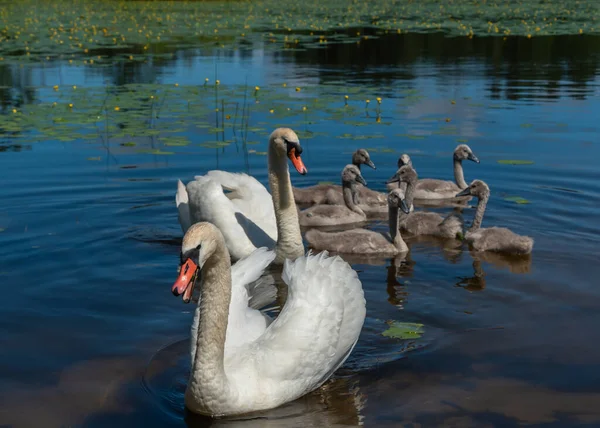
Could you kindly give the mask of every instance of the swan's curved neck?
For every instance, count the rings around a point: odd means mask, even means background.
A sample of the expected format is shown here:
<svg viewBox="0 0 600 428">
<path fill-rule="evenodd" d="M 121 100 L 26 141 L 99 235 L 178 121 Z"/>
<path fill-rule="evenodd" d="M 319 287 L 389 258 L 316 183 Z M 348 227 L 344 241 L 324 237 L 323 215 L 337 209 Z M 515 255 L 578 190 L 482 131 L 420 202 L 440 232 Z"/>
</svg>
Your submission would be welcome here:
<svg viewBox="0 0 600 428">
<path fill-rule="evenodd" d="M 481 226 L 485 210 L 490 196 L 489 192 L 484 194 L 479 198 L 473 222 L 469 230 L 472 232 L 478 230 Z"/>
<path fill-rule="evenodd" d="M 224 369 L 224 351 L 229 308 L 231 297 L 231 264 L 229 254 L 223 241 L 221 240 L 212 256 L 207 259 L 201 271 L 201 296 L 199 302 L 199 323 L 196 337 L 190 338 L 196 341 L 196 349 L 193 357 L 191 374 L 185 394 L 185 403 L 187 407 L 198 412 L 206 411 L 217 400 L 227 394 L 228 385 Z"/>
<path fill-rule="evenodd" d="M 405 198 L 405 202 L 409 208 L 410 207 L 411 207 L 413 203 L 415 187 L 416 185 L 415 180 L 411 180 L 403 183 L 406 183 Z"/>
<path fill-rule="evenodd" d="M 357 185 L 343 182 L 342 185 L 343 195 L 344 201 L 347 207 L 352 211 L 364 216 L 365 214 L 363 210 L 356 204 L 357 195 L 358 191 L 357 189 Z"/>
<path fill-rule="evenodd" d="M 398 188 L 402 190 L 406 196 L 407 184 L 408 183 L 400 181 L 398 185 Z"/>
<path fill-rule="evenodd" d="M 268 154 L 269 184 L 273 202 L 276 219 L 278 237 L 276 249 L 276 255 L 275 263 L 283 263 L 285 259 L 289 259 L 294 260 L 304 254 L 304 249 L 300 229 L 297 210 L 293 194 L 287 161 L 286 157 L 279 154 L 274 147 L 270 146 Z"/>
<path fill-rule="evenodd" d="M 388 205 L 389 219 L 389 231 L 392 241 L 392 242 L 399 252 L 404 252 L 408 251 L 408 246 L 403 240 L 399 228 L 399 211 L 398 207 L 392 205 Z"/>
<path fill-rule="evenodd" d="M 461 160 L 455 158 L 453 161 L 454 163 L 454 175 L 455 181 L 457 185 L 460 189 L 466 189 L 468 186 L 466 182 L 465 182 L 463 169 Z"/>
</svg>

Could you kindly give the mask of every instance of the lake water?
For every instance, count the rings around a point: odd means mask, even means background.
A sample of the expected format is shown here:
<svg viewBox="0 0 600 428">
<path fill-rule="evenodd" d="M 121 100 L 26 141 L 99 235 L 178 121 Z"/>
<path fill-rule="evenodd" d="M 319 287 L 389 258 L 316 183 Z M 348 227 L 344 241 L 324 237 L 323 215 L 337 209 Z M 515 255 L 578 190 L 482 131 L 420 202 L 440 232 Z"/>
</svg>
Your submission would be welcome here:
<svg viewBox="0 0 600 428">
<path fill-rule="evenodd" d="M 588 36 L 481 38 L 445 38 L 438 34 L 392 34 L 344 43 L 280 52 L 255 43 L 238 49 L 176 49 L 137 62 L 102 51 L 103 65 L 58 61 L 0 64 L 1 142 L 0 273 L 3 295 L 0 305 L 0 425 L 17 427 L 106 426 L 370 426 L 571 426 L 600 424 L 600 300 L 598 250 L 600 243 L 600 184 L 598 172 L 600 121 L 600 37 Z M 187 380 L 187 339 L 193 307 L 172 296 L 181 238 L 174 199 L 177 178 L 186 181 L 213 168 L 249 172 L 266 184 L 266 142 L 271 129 L 285 124 L 299 131 L 308 175 L 291 174 L 296 187 L 337 180 L 354 149 L 367 147 L 378 170 L 362 169 L 372 188 L 382 190 L 401 153 L 409 153 L 420 176 L 452 179 L 451 153 L 459 142 L 468 143 L 482 164 L 464 163 L 466 180 L 485 179 L 493 192 L 483 224 L 505 226 L 536 239 L 532 257 L 513 259 L 471 254 L 466 247 L 452 248 L 442 243 L 409 239 L 410 252 L 404 260 L 386 260 L 373 264 L 355 263 L 367 298 L 367 318 L 357 347 L 344 367 L 323 388 L 287 406 L 249 418 L 213 421 L 184 413 L 183 394 Z M 424 324 L 423 337 L 408 341 L 381 336 L 390 320 Z M 506 165 L 498 160 L 533 161 L 525 165 Z M 469 223 L 475 210 L 467 208 L 463 213 Z M 375 223 L 369 226 L 384 231 L 385 224 Z"/>
</svg>

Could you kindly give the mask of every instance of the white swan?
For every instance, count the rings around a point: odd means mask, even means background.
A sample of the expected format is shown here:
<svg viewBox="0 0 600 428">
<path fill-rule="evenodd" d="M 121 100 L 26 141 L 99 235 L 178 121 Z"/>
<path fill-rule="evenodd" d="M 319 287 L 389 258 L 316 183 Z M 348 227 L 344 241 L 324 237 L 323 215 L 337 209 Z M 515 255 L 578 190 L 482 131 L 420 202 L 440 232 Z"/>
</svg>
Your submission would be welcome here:
<svg viewBox="0 0 600 428">
<path fill-rule="evenodd" d="M 182 249 L 183 266 L 172 290 L 175 295 L 183 294 L 184 301 L 189 301 L 198 278 L 201 276 L 201 294 L 196 334 L 192 339 L 194 352 L 191 372 L 185 395 L 185 406 L 193 412 L 213 416 L 232 415 L 273 408 L 298 398 L 322 385 L 348 357 L 357 341 L 365 319 L 366 309 L 362 286 L 355 271 L 339 257 L 329 257 L 326 252 L 285 261 L 283 279 L 289 287 L 287 300 L 280 315 L 266 328 L 257 325 L 254 339 L 235 347 L 235 352 L 227 346 L 229 311 L 233 309 L 231 302 L 232 280 L 231 262 L 221 230 L 209 223 L 203 222 L 192 225 L 183 238 Z M 269 251 L 258 250 L 249 257 L 263 266 L 268 263 Z"/>
<path fill-rule="evenodd" d="M 204 176 L 198 176 L 186 186 L 179 180 L 176 200 L 181 227 L 185 233 L 194 222 L 207 221 L 217 226 L 222 232 L 228 249 L 234 261 L 247 256 L 260 247 L 277 248 L 276 263 L 282 263 L 285 258 L 295 258 L 304 254 L 298 221 L 298 217 L 290 180 L 287 158 L 291 160 L 293 165 L 300 174 L 306 174 L 307 170 L 301 159 L 302 150 L 298 137 L 294 131 L 288 128 L 278 128 L 270 135 L 268 151 L 269 184 L 272 194 L 256 179 L 246 174 L 238 174 L 221 171 L 210 171 Z"/>
<path fill-rule="evenodd" d="M 369 230 L 360 228 L 338 232 L 324 232 L 317 229 L 311 229 L 304 235 L 311 248 L 318 250 L 327 250 L 347 254 L 394 255 L 408 252 L 408 247 L 401 237 L 398 219 L 400 209 L 406 214 L 410 213 L 410 209 L 406 204 L 404 200 L 404 194 L 401 189 L 394 189 L 388 194 L 389 224 L 389 236 Z"/>
</svg>

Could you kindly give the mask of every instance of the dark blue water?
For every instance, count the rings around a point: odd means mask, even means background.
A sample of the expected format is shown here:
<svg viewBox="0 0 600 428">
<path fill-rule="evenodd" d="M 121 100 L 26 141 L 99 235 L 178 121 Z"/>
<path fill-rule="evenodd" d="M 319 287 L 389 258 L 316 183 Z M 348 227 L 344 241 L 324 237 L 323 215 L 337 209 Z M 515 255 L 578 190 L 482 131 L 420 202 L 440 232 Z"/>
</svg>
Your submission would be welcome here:
<svg viewBox="0 0 600 428">
<path fill-rule="evenodd" d="M 441 426 L 512 426 L 522 424 L 565 426 L 600 423 L 600 384 L 598 252 L 600 241 L 598 160 L 600 156 L 599 48 L 595 38 L 555 37 L 543 52 L 525 39 L 510 39 L 502 50 L 498 40 L 410 36 L 381 38 L 354 48 L 346 45 L 304 52 L 280 54 L 260 50 L 206 56 L 194 51 L 177 52 L 171 61 L 99 69 L 62 63 L 1 67 L 3 114 L 50 100 L 54 83 L 84 89 L 130 83 L 202 85 L 205 77 L 215 79 L 215 64 L 222 85 L 299 86 L 325 98 L 337 84 L 336 97 L 353 88 L 368 88 L 374 94 L 367 115 L 361 110 L 348 120 L 314 113 L 281 119 L 257 108 L 251 114 L 249 139 L 261 142 L 245 149 L 233 143 L 222 150 L 199 146 L 216 138 L 205 130 L 186 126 L 181 132 L 192 144 L 167 148 L 173 155 L 144 154 L 102 139 L 24 142 L 4 132 L 0 140 L 0 278 L 3 294 L 0 304 L 0 424 L 11 426 L 169 426 L 225 424 L 244 426 Z M 188 180 L 213 168 L 250 172 L 266 185 L 266 157 L 247 150 L 265 151 L 268 132 L 285 123 L 313 138 L 302 139 L 309 175 L 291 177 L 296 187 L 337 180 L 352 151 L 367 147 L 378 169 L 363 171 L 370 186 L 381 191 L 401 152 L 409 152 L 420 176 L 452 179 L 451 152 L 458 143 L 466 140 L 482 164 L 465 164 L 466 179 L 485 179 L 493 192 L 483 225 L 505 226 L 536 239 L 531 259 L 511 259 L 470 254 L 467 248 L 450 248 L 439 242 L 408 240 L 411 250 L 405 260 L 384 260 L 377 264 L 356 264 L 367 297 L 367 320 L 355 351 L 333 381 L 314 394 L 248 421 L 211 421 L 185 414 L 182 397 L 187 379 L 187 336 L 193 308 L 169 293 L 176 272 L 181 235 L 174 200 L 177 179 Z M 425 335 L 414 343 L 382 337 L 386 320 L 424 323 Z M 531 165 L 503 165 L 498 160 L 533 160 Z M 380 124 L 375 109 L 377 93 L 383 98 Z M 516 204 L 509 196 L 525 197 L 529 204 Z M 369 139 L 350 139 L 344 134 L 377 136 Z M 467 209 L 464 214 L 469 222 L 474 210 Z"/>
</svg>

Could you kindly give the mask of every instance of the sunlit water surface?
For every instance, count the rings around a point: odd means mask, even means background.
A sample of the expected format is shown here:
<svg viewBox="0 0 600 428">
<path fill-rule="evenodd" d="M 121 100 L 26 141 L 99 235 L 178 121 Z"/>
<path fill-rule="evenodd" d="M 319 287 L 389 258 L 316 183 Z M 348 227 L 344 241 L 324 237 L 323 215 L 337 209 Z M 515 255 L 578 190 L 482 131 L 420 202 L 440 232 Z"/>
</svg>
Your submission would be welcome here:
<svg viewBox="0 0 600 428">
<path fill-rule="evenodd" d="M 16 426 L 223 426 L 450 426 L 511 426 L 528 423 L 558 427 L 600 423 L 600 300 L 598 251 L 600 240 L 598 163 L 600 126 L 599 77 L 600 45 L 595 38 L 556 37 L 541 50 L 526 39 L 455 39 L 432 35 L 403 35 L 366 41 L 360 45 L 330 45 L 326 48 L 280 54 L 255 48 L 232 52 L 177 51 L 170 61 L 96 68 L 57 63 L 50 65 L 1 66 L 3 114 L 53 99 L 52 85 L 88 88 L 140 82 L 202 87 L 206 77 L 226 85 L 272 86 L 294 88 L 339 87 L 328 105 L 344 108 L 344 92 L 364 87 L 371 100 L 349 98 L 356 111 L 351 119 L 306 113 L 289 118 L 271 115 L 250 97 L 249 139 L 260 143 L 252 146 L 233 144 L 217 149 L 199 145 L 216 137 L 205 129 L 186 127 L 179 132 L 192 143 L 163 148 L 159 137 L 150 142 L 173 155 L 143 153 L 99 136 L 87 140 L 22 142 L 5 134 L 1 143 L 0 272 L 3 295 L 0 305 L 0 425 Z M 189 364 L 187 335 L 193 307 L 172 296 L 169 289 L 175 277 L 181 236 L 174 200 L 177 179 L 188 180 L 213 168 L 249 172 L 266 184 L 266 145 L 268 132 L 283 123 L 301 131 L 307 176 L 291 175 L 296 186 L 339 180 L 340 171 L 356 148 L 367 147 L 378 170 L 362 170 L 371 187 L 382 190 L 401 152 L 409 152 L 421 177 L 452 178 L 451 152 L 459 142 L 468 142 L 482 164 L 465 163 L 466 180 L 484 179 L 493 191 L 483 225 L 502 225 L 536 239 L 532 258 L 509 259 L 469 253 L 468 249 L 425 240 L 408 240 L 411 250 L 407 257 L 370 264 L 355 263 L 367 299 L 367 318 L 357 347 L 344 367 L 320 390 L 278 409 L 245 418 L 212 421 L 187 414 L 182 405 Z M 424 323 L 424 336 L 411 342 L 381 336 L 389 320 Z M 504 165 L 497 160 L 530 160 L 530 165 Z M 527 205 L 514 203 L 514 195 L 528 200 Z M 470 223 L 473 208 L 463 212 Z M 386 224 L 370 225 L 383 232 Z M 379 116 L 376 97 L 382 97 Z"/>
</svg>

